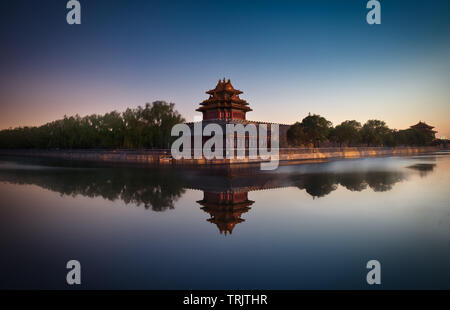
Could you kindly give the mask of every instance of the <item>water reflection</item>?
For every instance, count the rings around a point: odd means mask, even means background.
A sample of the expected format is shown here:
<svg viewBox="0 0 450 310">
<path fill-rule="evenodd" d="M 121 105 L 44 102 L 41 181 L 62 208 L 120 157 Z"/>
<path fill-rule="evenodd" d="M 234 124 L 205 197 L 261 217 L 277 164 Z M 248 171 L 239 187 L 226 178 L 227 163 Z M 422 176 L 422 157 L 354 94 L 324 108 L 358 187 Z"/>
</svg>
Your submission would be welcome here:
<svg viewBox="0 0 450 310">
<path fill-rule="evenodd" d="M 340 186 L 351 191 L 362 191 L 369 188 L 376 192 L 390 191 L 396 183 L 406 180 L 408 169 L 344 169 L 340 171 L 325 164 L 308 166 L 298 171 L 292 170 L 267 173 L 252 169 L 230 170 L 224 169 L 184 170 L 166 169 L 162 170 L 137 167 L 114 167 L 110 166 L 100 167 L 63 162 L 40 162 L 30 161 L 20 162 L 3 161 L 0 167 L 0 181 L 18 184 L 32 184 L 65 195 L 73 196 L 80 195 L 88 197 L 101 197 L 110 201 L 121 200 L 127 204 L 141 206 L 154 211 L 162 211 L 174 209 L 174 204 L 184 193 L 186 188 L 203 191 L 203 199 L 197 202 L 203 211 L 211 216 L 206 220 L 218 226 L 220 233 L 231 234 L 236 225 L 245 221 L 241 216 L 249 211 L 254 201 L 248 199 L 248 193 L 252 191 L 286 187 L 296 187 L 305 191 L 314 198 L 326 197 Z M 423 177 L 434 170 L 436 164 L 420 163 L 408 166 L 409 172 L 416 171 Z"/>
<path fill-rule="evenodd" d="M 174 209 L 174 203 L 183 195 L 184 191 L 181 181 L 174 176 L 173 172 L 168 171 L 116 168 L 104 168 L 100 169 L 90 168 L 58 167 L 47 167 L 47 169 L 36 169 L 35 166 L 30 166 L 30 169 L 24 169 L 28 166 L 2 165 L 0 169 L 0 181 L 16 184 L 29 184 L 36 185 L 49 190 L 73 197 L 80 195 L 93 198 L 98 197 L 112 201 L 120 199 L 127 204 L 133 204 L 139 206 L 143 205 L 147 209 L 151 209 L 154 211 L 164 211 L 170 209 Z"/>
<path fill-rule="evenodd" d="M 361 191 L 370 188 L 377 193 L 391 190 L 395 184 L 405 180 L 407 175 L 404 170 L 335 172 L 319 171 L 315 173 L 294 172 L 266 173 L 256 170 L 246 170 L 239 173 L 219 169 L 213 170 L 199 170 L 195 171 L 166 169 L 162 170 L 136 167 L 110 167 L 95 168 L 83 167 L 19 165 L 10 162 L 0 165 L 0 181 L 16 184 L 32 184 L 66 195 L 73 196 L 80 195 L 88 197 L 100 197 L 112 201 L 119 199 L 128 204 L 142 205 L 147 209 L 151 209 L 155 211 L 163 211 L 174 208 L 174 202 L 184 194 L 186 188 L 204 191 L 204 199 L 197 202 L 206 210 L 210 210 L 212 204 L 227 206 L 239 204 L 252 205 L 247 193 L 251 191 L 294 186 L 305 191 L 314 198 L 324 197 L 337 189 L 339 185 L 351 191 Z M 406 167 L 419 172 L 422 177 L 433 171 L 436 165 L 427 163 L 420 163 Z"/>
<path fill-rule="evenodd" d="M 207 221 L 216 224 L 221 234 L 223 233 L 226 235 L 227 233 L 231 234 L 235 225 L 245 221 L 245 220 L 240 217 L 251 209 L 250 206 L 255 202 L 248 199 L 248 192 L 236 192 L 231 190 L 224 192 L 204 192 L 204 199 L 196 202 L 204 207 L 200 208 L 211 216 Z"/>
<path fill-rule="evenodd" d="M 326 196 L 336 189 L 341 185 L 351 191 L 360 191 L 364 190 L 368 187 L 377 192 L 384 192 L 392 189 L 393 185 L 406 179 L 406 175 L 400 172 L 384 171 L 372 171 L 374 172 L 336 174 L 332 173 L 304 174 L 282 174 L 270 175 L 258 174 L 252 177 L 244 176 L 230 179 L 227 189 L 218 187 L 214 189 L 214 181 L 211 177 L 208 183 L 202 185 L 199 181 L 195 184 L 191 184 L 190 188 L 195 188 L 203 190 L 204 194 L 204 199 L 196 202 L 202 205 L 203 210 L 211 215 L 208 221 L 217 225 L 220 233 L 231 234 L 235 225 L 246 221 L 240 216 L 249 211 L 251 205 L 255 202 L 248 199 L 248 194 L 250 191 L 294 186 L 305 191 L 314 198 L 318 198 Z M 209 189 L 205 190 L 206 184 L 207 184 Z"/>
<path fill-rule="evenodd" d="M 422 163 L 417 163 L 419 164 L 412 165 L 407 167 L 407 168 L 419 171 L 421 177 L 425 177 L 428 174 L 433 171 L 436 166 L 436 164 Z"/>
<path fill-rule="evenodd" d="M 382 192 L 391 190 L 394 184 L 402 181 L 405 179 L 405 175 L 400 172 L 369 172 L 365 173 L 339 174 L 316 174 L 296 176 L 293 179 L 293 184 L 300 189 L 305 189 L 307 193 L 316 198 L 325 196 L 337 189 L 338 185 L 341 185 L 351 191 L 360 191 L 364 190 L 368 187 L 377 192 Z"/>
</svg>

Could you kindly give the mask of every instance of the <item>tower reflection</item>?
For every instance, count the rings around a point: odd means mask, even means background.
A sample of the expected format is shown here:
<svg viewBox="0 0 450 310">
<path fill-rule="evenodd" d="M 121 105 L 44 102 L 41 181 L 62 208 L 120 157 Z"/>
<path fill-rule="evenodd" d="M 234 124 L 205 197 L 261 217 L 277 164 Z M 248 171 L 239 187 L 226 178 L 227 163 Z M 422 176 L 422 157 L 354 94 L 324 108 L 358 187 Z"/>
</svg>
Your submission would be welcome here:
<svg viewBox="0 0 450 310">
<path fill-rule="evenodd" d="M 236 192 L 232 191 L 218 192 L 205 192 L 202 194 L 204 195 L 202 200 L 196 202 L 203 206 L 200 208 L 211 216 L 206 220 L 211 223 L 216 224 L 221 234 L 227 235 L 227 233 L 231 234 L 236 225 L 245 221 L 246 220 L 241 218 L 242 214 L 246 213 L 251 209 L 250 206 L 255 202 L 248 199 L 248 192 Z"/>
</svg>

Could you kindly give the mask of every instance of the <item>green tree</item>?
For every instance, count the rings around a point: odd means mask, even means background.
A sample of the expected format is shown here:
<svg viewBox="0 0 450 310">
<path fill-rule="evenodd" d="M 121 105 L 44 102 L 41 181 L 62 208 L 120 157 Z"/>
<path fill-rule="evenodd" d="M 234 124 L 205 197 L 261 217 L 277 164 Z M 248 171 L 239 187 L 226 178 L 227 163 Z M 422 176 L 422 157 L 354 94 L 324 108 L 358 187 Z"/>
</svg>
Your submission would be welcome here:
<svg viewBox="0 0 450 310">
<path fill-rule="evenodd" d="M 123 147 L 124 134 L 125 128 L 123 119 L 120 113 L 116 111 L 112 111 L 114 112 L 107 113 L 101 118 L 100 127 L 100 132 L 102 139 L 101 146 L 109 148 L 119 147 Z"/>
<path fill-rule="evenodd" d="M 157 148 L 168 148 L 172 140 L 170 133 L 173 125 L 185 121 L 176 110 L 174 103 L 167 103 L 163 101 L 156 101 L 151 104 L 147 103 L 144 108 L 139 106 L 135 109 L 128 109 L 122 113 L 115 111 L 101 115 L 95 114 L 83 117 L 76 115 L 57 120 L 38 127 L 22 127 L 0 131 L 0 148 L 62 148 L 66 149 L 77 148 L 117 148 L 121 147 L 132 148 L 152 147 Z"/>
<path fill-rule="evenodd" d="M 398 138 L 397 140 L 398 132 L 395 130 L 389 129 L 389 131 L 385 134 L 384 139 L 384 143 L 385 145 L 390 147 L 394 147 L 398 145 Z"/>
<path fill-rule="evenodd" d="M 302 124 L 300 122 L 296 122 L 294 125 L 290 126 L 290 127 L 287 132 L 287 140 L 290 146 L 301 146 L 306 144 L 307 142 L 308 144 L 306 135 L 303 130 Z"/>
<path fill-rule="evenodd" d="M 368 146 L 377 146 L 384 145 L 386 137 L 390 130 L 386 125 L 384 121 L 376 120 L 368 120 L 360 130 L 361 137 L 361 141 Z"/>
<path fill-rule="evenodd" d="M 340 146 L 345 143 L 348 145 L 355 144 L 360 140 L 360 136 L 361 124 L 355 120 L 347 120 L 338 125 L 334 128 L 330 134 L 330 139 L 335 142 L 339 143 Z"/>
<path fill-rule="evenodd" d="M 323 142 L 327 140 L 332 128 L 332 123 L 323 117 L 319 115 L 310 115 L 310 114 L 301 121 L 303 122 L 298 122 L 293 125 L 288 129 L 287 134 L 287 139 L 289 144 L 293 146 L 311 146 L 318 147 L 320 142 Z"/>
<path fill-rule="evenodd" d="M 174 103 L 167 103 L 163 101 L 156 101 L 151 104 L 146 103 L 146 110 L 150 107 L 150 127 L 153 133 L 153 137 L 152 144 L 157 147 L 162 148 L 169 148 L 172 141 L 171 132 L 172 127 L 177 124 L 186 121 L 182 117 L 174 108 Z"/>
<path fill-rule="evenodd" d="M 320 142 L 323 142 L 327 140 L 329 134 L 332 127 L 332 123 L 323 117 L 319 115 L 313 114 L 315 115 L 309 115 L 303 119 L 301 124 L 305 135 L 308 142 L 313 143 L 314 147 L 318 147 Z"/>
</svg>

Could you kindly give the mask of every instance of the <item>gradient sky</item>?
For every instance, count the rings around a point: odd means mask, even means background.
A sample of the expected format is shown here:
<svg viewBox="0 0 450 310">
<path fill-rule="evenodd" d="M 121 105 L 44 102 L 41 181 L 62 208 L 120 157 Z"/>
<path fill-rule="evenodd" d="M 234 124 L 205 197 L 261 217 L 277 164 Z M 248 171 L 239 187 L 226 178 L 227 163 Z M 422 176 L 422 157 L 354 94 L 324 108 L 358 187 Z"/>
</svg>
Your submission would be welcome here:
<svg viewBox="0 0 450 310">
<path fill-rule="evenodd" d="M 450 136 L 450 0 L 420 1 L 380 0 L 382 8 L 382 25 L 366 24 L 367 0 L 227 1 L 181 1 L 81 0 L 82 25 L 66 24 L 66 0 L 42 1 L 9 0 L 2 4 L 0 23 L 0 128 L 42 124 L 67 115 L 101 113 L 133 107 L 157 100 L 172 101 L 187 120 L 192 120 L 199 102 L 207 98 L 205 91 L 214 87 L 220 77 L 230 78 L 234 86 L 245 92 L 241 97 L 249 102 L 254 111 L 248 114 L 248 119 L 284 123 L 299 121 L 310 112 L 323 115 L 336 124 L 348 119 L 355 119 L 361 122 L 375 118 L 385 120 L 391 128 L 404 129 L 421 120 L 435 126 L 441 136 Z"/>
</svg>

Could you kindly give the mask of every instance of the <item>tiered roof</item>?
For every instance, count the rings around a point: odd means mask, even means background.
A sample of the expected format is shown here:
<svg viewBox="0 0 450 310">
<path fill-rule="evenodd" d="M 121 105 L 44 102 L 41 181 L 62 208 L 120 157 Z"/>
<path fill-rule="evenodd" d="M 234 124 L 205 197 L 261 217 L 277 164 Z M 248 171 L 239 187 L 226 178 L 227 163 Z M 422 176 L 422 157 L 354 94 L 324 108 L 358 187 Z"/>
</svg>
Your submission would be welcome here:
<svg viewBox="0 0 450 310">
<path fill-rule="evenodd" d="M 250 206 L 255 202 L 247 199 L 248 192 L 237 191 L 229 190 L 221 192 L 204 192 L 204 199 L 196 202 L 202 205 L 202 210 L 208 213 L 211 217 L 207 221 L 216 224 L 219 229 L 220 233 L 231 234 L 236 224 L 246 221 L 241 218 L 242 214 L 247 212 L 251 209 Z"/>
<path fill-rule="evenodd" d="M 241 218 L 242 214 L 246 213 L 252 208 L 248 207 L 255 202 L 249 200 L 237 204 L 229 205 L 222 205 L 210 203 L 207 203 L 203 201 L 196 201 L 204 207 L 200 208 L 211 216 L 207 221 L 211 223 L 216 224 L 221 234 L 232 234 L 233 229 L 236 225 L 245 221 L 245 220 Z"/>
<path fill-rule="evenodd" d="M 202 106 L 195 110 L 200 112 L 212 109 L 221 108 L 231 108 L 247 112 L 253 110 L 248 106 L 248 102 L 238 97 L 243 92 L 234 88 L 231 83 L 229 79 L 226 82 L 224 77 L 223 81 L 219 80 L 215 88 L 206 92 L 210 97 L 199 104 Z"/>
<path fill-rule="evenodd" d="M 436 132 L 432 130 L 434 127 L 429 125 L 424 122 L 418 121 L 420 122 L 415 125 L 411 126 L 411 128 L 420 130 L 424 130 Z"/>
</svg>

